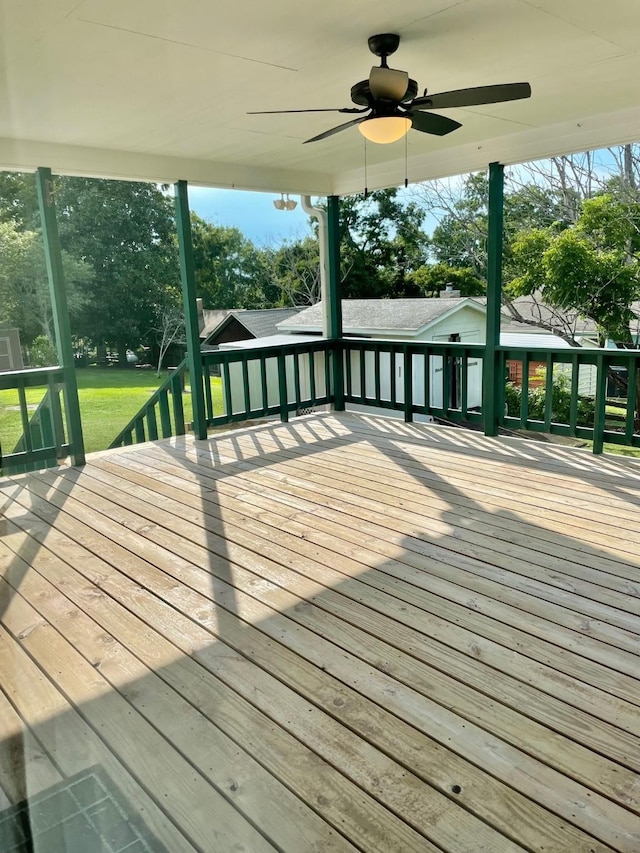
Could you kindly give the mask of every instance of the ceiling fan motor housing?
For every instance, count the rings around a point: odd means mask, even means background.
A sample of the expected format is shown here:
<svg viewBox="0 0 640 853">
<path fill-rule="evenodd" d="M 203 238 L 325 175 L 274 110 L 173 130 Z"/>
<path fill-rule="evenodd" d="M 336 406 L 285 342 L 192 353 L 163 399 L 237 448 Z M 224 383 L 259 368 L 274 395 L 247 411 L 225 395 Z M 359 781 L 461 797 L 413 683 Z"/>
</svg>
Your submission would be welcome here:
<svg viewBox="0 0 640 853">
<path fill-rule="evenodd" d="M 376 99 L 371 95 L 369 79 L 354 84 L 351 89 L 351 98 L 352 102 L 360 106 L 370 107 Z M 418 85 L 415 80 L 409 79 L 407 89 L 400 102 L 409 101 L 416 97 L 418 92 Z M 392 101 L 389 106 L 397 107 L 397 101 Z M 382 99 L 379 99 L 378 105 L 382 104 Z"/>
</svg>

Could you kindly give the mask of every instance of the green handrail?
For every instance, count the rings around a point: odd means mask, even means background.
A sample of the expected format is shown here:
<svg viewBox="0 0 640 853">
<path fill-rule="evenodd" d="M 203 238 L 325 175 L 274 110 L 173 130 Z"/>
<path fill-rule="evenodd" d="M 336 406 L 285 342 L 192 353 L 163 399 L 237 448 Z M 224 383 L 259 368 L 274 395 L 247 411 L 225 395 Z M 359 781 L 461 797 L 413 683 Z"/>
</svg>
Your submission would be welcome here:
<svg viewBox="0 0 640 853">
<path fill-rule="evenodd" d="M 293 414 L 334 402 L 334 363 L 339 359 L 344 372 L 343 392 L 338 396 L 351 406 L 400 411 L 407 422 L 424 415 L 452 422 L 484 423 L 489 415 L 483 400 L 482 367 L 487 350 L 481 344 L 342 339 L 203 353 L 202 366 L 207 426 L 219 426 L 274 415 L 285 421 Z M 640 359 L 639 350 L 555 349 L 527 349 L 501 346 L 493 353 L 502 378 L 493 399 L 497 411 L 490 416 L 502 427 L 574 436 L 591 440 L 595 454 L 601 452 L 605 442 L 640 446 L 636 400 Z M 188 366 L 185 359 L 111 445 L 116 447 L 186 432 L 180 388 Z M 606 396 L 608 377 L 620 366 L 628 372 L 628 394 L 619 428 L 611 423 Z M 508 362 L 518 362 L 522 372 L 518 410 L 514 412 L 507 374 Z M 556 375 L 565 372 L 563 389 L 564 411 L 558 408 Z M 213 395 L 211 385 L 214 371 L 221 376 L 222 395 Z M 540 363 L 545 372 L 537 384 L 530 377 L 530 369 Z M 587 373 L 591 374 L 593 388 L 586 394 L 579 380 Z"/>
<path fill-rule="evenodd" d="M 405 421 L 412 421 L 416 415 L 433 416 L 450 421 L 482 422 L 482 360 L 485 347 L 478 344 L 425 342 L 359 341 L 345 339 L 340 343 L 345 355 L 345 402 L 359 406 L 395 410 L 403 413 Z"/>
<path fill-rule="evenodd" d="M 334 401 L 331 385 L 333 359 L 342 359 L 342 351 L 339 342 L 319 340 L 315 342 L 293 343 L 281 346 L 206 352 L 202 354 L 204 378 L 207 426 L 217 426 L 264 417 L 279 416 L 283 422 L 293 413 L 328 404 Z M 210 388 L 212 368 L 221 374 L 223 390 L 223 410 L 216 410 Z"/>
<path fill-rule="evenodd" d="M 593 441 L 593 453 L 602 453 L 604 443 L 640 447 L 640 433 L 638 426 L 637 374 L 640 363 L 640 350 L 596 349 L 577 348 L 563 349 L 530 349 L 501 347 L 500 351 L 505 364 L 509 362 L 520 364 L 522 369 L 522 384 L 518 392 L 520 399 L 518 410 L 502 414 L 498 421 L 505 427 L 575 437 Z M 607 386 L 610 379 L 626 370 L 627 380 L 617 380 L 626 386 L 626 394 L 616 394 L 618 407 L 624 411 L 616 416 L 619 427 L 607 410 Z M 530 367 L 537 364 L 542 367 L 536 381 L 529 379 Z"/>
<path fill-rule="evenodd" d="M 70 454 L 70 446 L 65 437 L 65 426 L 60 396 L 64 386 L 64 372 L 61 367 L 31 369 L 0 374 L 0 390 L 17 390 L 23 433 L 12 452 L 3 454 L 1 469 L 3 474 L 22 473 L 56 465 Z M 46 388 L 46 392 L 33 414 L 29 416 L 26 394 L 26 389 L 35 387 Z"/>
<path fill-rule="evenodd" d="M 171 373 L 142 408 L 134 416 L 109 445 L 109 449 L 131 445 L 138 443 L 185 434 L 186 428 L 182 396 L 184 379 L 189 371 L 188 359 L 184 359 Z M 158 426 L 158 414 L 160 421 Z"/>
</svg>

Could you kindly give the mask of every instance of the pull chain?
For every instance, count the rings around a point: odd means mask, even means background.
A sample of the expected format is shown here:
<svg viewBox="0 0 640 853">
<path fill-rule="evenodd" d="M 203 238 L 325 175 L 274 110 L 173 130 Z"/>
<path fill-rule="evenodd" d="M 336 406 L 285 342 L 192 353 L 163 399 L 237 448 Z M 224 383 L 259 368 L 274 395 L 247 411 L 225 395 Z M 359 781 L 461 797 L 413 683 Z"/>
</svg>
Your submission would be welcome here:
<svg viewBox="0 0 640 853">
<path fill-rule="evenodd" d="M 364 195 L 365 201 L 368 197 L 369 193 L 368 187 L 367 166 L 367 141 L 364 137 L 364 180 L 365 186 L 364 191 Z"/>
<path fill-rule="evenodd" d="M 405 142 L 405 172 L 404 187 L 407 188 L 408 186 L 408 134 L 405 134 L 404 140 Z"/>
</svg>

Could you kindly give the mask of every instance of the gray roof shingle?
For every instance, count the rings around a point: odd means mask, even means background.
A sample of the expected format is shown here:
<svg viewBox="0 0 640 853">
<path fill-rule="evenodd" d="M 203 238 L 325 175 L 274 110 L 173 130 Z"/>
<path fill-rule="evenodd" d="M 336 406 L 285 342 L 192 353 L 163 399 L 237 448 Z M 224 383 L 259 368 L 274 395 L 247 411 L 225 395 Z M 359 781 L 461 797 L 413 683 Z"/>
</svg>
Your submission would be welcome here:
<svg viewBox="0 0 640 853">
<path fill-rule="evenodd" d="M 240 323 L 256 338 L 267 337 L 278 333 L 277 325 L 281 322 L 300 312 L 301 308 L 276 308 L 274 309 L 236 309 L 232 310 L 224 309 L 216 311 L 205 310 L 205 326 L 200 335 L 201 339 L 207 340 L 220 329 L 230 318 L 234 318 Z"/>
<path fill-rule="evenodd" d="M 415 332 L 454 308 L 466 302 L 484 312 L 484 306 L 467 297 L 461 298 L 370 299 L 354 299 L 342 300 L 343 331 L 347 333 L 357 333 L 363 330 L 387 330 Z M 279 331 L 322 331 L 322 303 L 318 303 L 300 312 L 294 319 L 289 319 L 279 323 Z"/>
</svg>

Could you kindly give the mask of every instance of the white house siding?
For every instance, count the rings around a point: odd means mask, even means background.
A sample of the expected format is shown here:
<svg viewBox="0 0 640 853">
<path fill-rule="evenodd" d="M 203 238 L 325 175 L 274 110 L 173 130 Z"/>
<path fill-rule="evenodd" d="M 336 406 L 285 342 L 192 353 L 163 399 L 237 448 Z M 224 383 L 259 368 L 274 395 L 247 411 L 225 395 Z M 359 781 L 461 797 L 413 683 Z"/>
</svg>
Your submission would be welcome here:
<svg viewBox="0 0 640 853">
<path fill-rule="evenodd" d="M 485 338 L 484 327 L 484 313 L 465 306 L 453 314 L 433 323 L 409 342 L 428 342 L 447 343 L 451 335 L 459 335 L 461 343 L 483 343 Z M 481 406 L 482 398 L 482 359 L 474 357 L 467 361 L 467 404 L 469 408 Z M 429 406 L 436 408 L 443 408 L 443 360 L 441 356 L 432 355 L 429 359 Z M 412 395 L 415 405 L 425 405 L 425 356 L 414 355 L 412 361 Z M 380 357 L 380 399 L 391 403 L 391 383 L 390 379 L 391 353 L 381 352 Z M 365 351 L 365 390 L 367 399 L 375 400 L 375 353 Z M 399 352 L 395 357 L 395 394 L 394 403 L 404 404 L 404 358 Z M 360 380 L 360 353 L 352 350 L 350 357 L 353 395 L 361 395 Z M 376 336 L 378 340 L 407 341 L 407 337 L 401 338 L 384 330 Z"/>
<path fill-rule="evenodd" d="M 260 360 L 256 358 L 248 363 L 250 410 L 258 410 L 264 407 L 262 388 Z M 231 393 L 232 413 L 237 414 L 245 411 L 242 367 L 240 363 L 231 363 L 229 367 Z M 279 381 L 277 356 L 265 359 L 267 386 L 267 406 L 275 406 L 279 405 Z M 267 338 L 221 345 L 220 350 L 244 349 L 250 350 L 259 346 L 267 346 L 292 343 L 291 336 L 283 335 L 276 338 Z M 310 354 L 304 353 L 299 356 L 300 393 L 302 399 L 309 399 L 311 393 L 310 374 Z M 314 353 L 315 384 L 316 396 L 324 396 L 326 392 L 325 360 L 324 353 Z M 295 386 L 294 355 L 284 357 L 287 380 L 288 402 L 295 402 Z M 310 340 L 317 341 L 317 338 L 298 338 L 299 343 Z"/>
<path fill-rule="evenodd" d="M 463 306 L 460 310 L 434 323 L 415 337 L 415 341 L 426 340 L 448 340 L 450 335 L 459 334 L 461 342 L 485 343 L 485 313 L 468 306 Z"/>
</svg>

